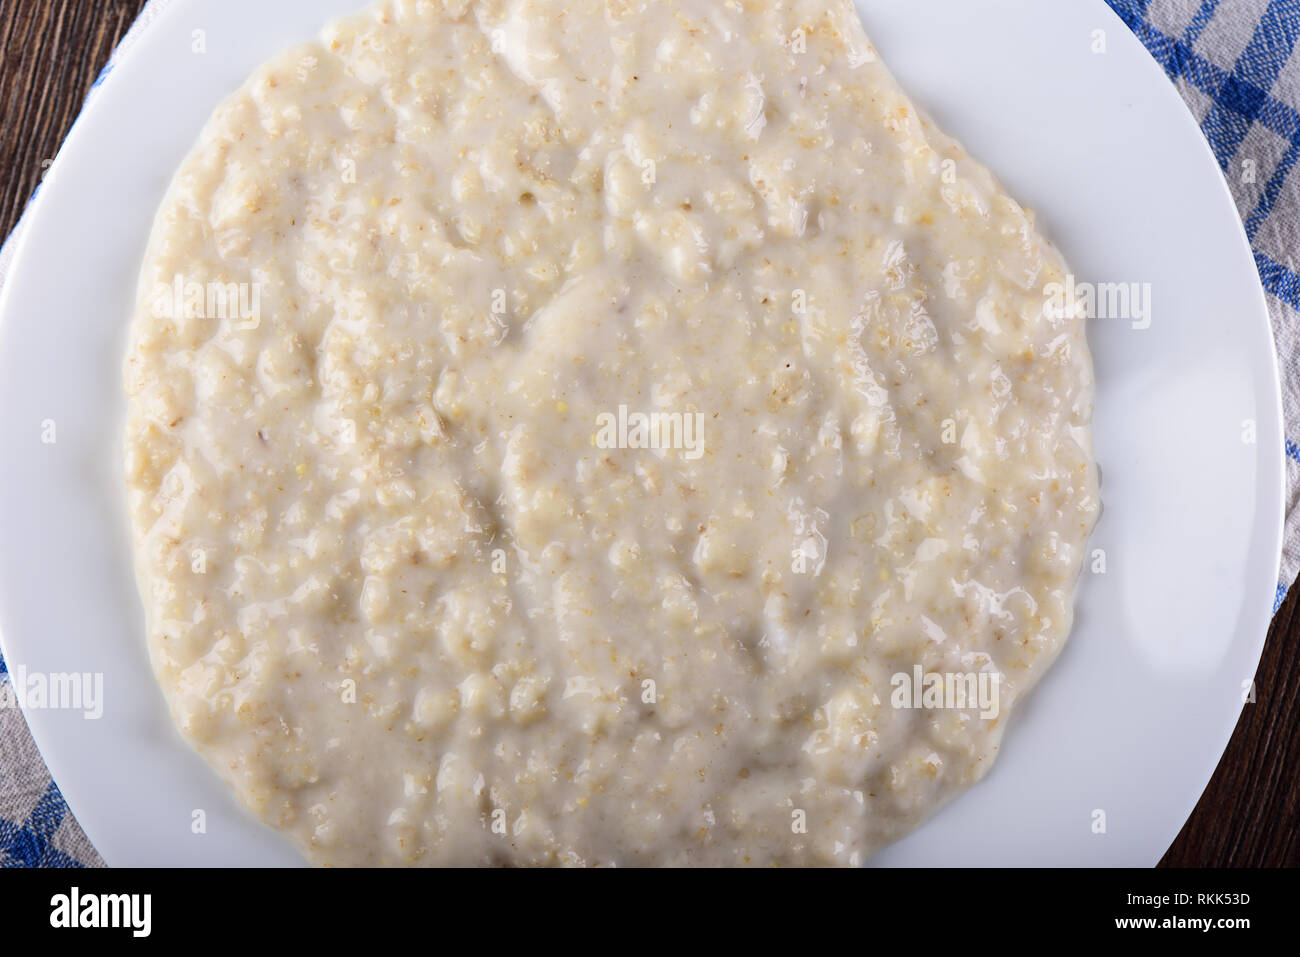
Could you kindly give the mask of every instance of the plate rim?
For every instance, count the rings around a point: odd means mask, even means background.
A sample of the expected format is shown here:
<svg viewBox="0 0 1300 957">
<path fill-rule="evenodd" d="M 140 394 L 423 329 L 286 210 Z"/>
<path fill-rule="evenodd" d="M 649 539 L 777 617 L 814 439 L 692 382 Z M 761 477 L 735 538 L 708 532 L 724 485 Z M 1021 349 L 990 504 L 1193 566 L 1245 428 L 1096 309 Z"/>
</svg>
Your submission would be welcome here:
<svg viewBox="0 0 1300 957">
<path fill-rule="evenodd" d="M 1266 436 L 1260 433 L 1259 485 L 1267 472 L 1273 473 L 1265 488 L 1272 502 L 1256 502 L 1257 517 L 1268 511 L 1266 527 L 1273 581 L 1260 587 L 1261 603 L 1244 602 L 1241 613 L 1259 634 L 1253 675 L 1258 675 L 1259 661 L 1267 638 L 1274 594 L 1279 582 L 1284 539 L 1286 496 L 1285 422 L 1281 392 L 1281 370 L 1266 292 L 1255 268 L 1254 254 L 1238 214 L 1236 235 L 1237 245 L 1250 264 L 1254 278 L 1251 309 L 1267 334 L 1271 380 L 1264 392 L 1271 398 L 1268 413 L 1276 427 Z M 14 279 L 25 272 L 34 253 L 32 222 L 39 220 L 51 191 L 59 189 L 65 154 L 81 151 L 87 134 L 81 118 L 99 106 L 115 77 L 110 73 L 102 87 L 90 94 L 57 152 L 46 178 L 24 209 L 20 234 L 8 238 L 13 245 L 8 274 L 0 295 L 0 338 L 17 319 L 10 315 L 19 285 Z M 1238 210 L 1225 178 L 1191 110 L 1155 60 L 1119 16 L 1104 0 L 1087 0 L 1103 9 L 1115 28 L 1140 49 L 1149 69 L 1157 72 L 1169 104 L 1181 111 L 1182 122 L 1193 127 L 1205 158 L 1218 171 L 1218 191 L 1234 212 Z M 147 70 L 149 48 L 166 32 L 161 26 L 200 6 L 199 0 L 174 0 L 123 55 L 114 61 L 113 73 Z M 40 753 L 57 784 L 69 755 L 57 747 L 49 748 L 53 736 L 41 712 L 23 709 L 23 716 Z M 1244 705 L 1237 712 L 1221 744 L 1217 747 L 1202 785 L 1174 830 L 1175 838 L 1203 796 L 1244 713 Z M 68 806 L 80 822 L 99 817 L 94 813 L 83 813 L 91 803 L 91 795 L 63 793 Z M 12 638 L 7 637 L 5 599 L 0 593 L 0 645 L 8 662 Z M 87 835 L 110 866 L 108 830 L 94 826 L 100 841 L 86 828 Z"/>
</svg>

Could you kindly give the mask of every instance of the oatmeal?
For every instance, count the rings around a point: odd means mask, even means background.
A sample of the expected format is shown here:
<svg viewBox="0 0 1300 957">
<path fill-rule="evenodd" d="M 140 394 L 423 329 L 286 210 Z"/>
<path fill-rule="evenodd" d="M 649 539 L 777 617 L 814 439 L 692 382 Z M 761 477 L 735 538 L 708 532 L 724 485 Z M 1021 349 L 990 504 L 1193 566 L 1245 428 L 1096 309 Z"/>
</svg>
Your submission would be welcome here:
<svg viewBox="0 0 1300 957">
<path fill-rule="evenodd" d="M 164 200 L 145 261 L 126 368 L 128 490 L 152 662 L 178 728 L 248 806 L 319 864 L 854 864 L 912 829 L 991 767 L 1010 711 L 1057 655 L 1071 627 L 1073 591 L 1098 504 L 1089 434 L 1093 383 L 1082 318 L 1045 312 L 1043 288 L 1067 276 L 1061 257 L 987 171 L 919 114 L 876 56 L 848 0 L 386 0 L 263 66 L 212 118 Z M 900 693 L 900 681 L 964 675 L 980 700 Z"/>
</svg>

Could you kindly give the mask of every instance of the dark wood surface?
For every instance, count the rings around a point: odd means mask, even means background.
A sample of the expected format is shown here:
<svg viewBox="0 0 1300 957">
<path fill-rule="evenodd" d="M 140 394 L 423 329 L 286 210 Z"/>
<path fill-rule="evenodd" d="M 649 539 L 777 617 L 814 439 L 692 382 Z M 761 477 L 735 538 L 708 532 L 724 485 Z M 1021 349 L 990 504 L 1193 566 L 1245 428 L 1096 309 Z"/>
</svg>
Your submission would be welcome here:
<svg viewBox="0 0 1300 957">
<path fill-rule="evenodd" d="M 1220 765 L 1195 810 L 1161 863 L 1173 866 L 1267 866 L 1300 864 L 1300 662 L 1297 652 L 1300 618 L 1297 612 L 1297 592 L 1295 588 L 1274 619 L 1257 677 L 1257 701 L 1246 706 Z M 4 109 L 0 135 L 0 235 L 8 235 L 77 114 L 96 77 L 115 46 L 144 5 L 145 0 L 0 0 L 0 102 Z"/>
</svg>

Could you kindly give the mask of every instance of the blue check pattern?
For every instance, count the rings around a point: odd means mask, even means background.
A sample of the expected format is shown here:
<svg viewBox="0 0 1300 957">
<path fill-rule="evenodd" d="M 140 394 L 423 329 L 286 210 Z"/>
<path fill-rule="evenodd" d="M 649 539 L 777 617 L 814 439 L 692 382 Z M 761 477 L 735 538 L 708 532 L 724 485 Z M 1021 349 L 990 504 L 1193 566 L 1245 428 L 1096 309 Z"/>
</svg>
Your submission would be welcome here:
<svg viewBox="0 0 1300 957">
<path fill-rule="evenodd" d="M 0 818 L 0 867 L 34 867 L 79 868 L 85 866 L 69 854 L 56 847 L 53 838 L 70 814 L 67 805 L 55 784 L 51 782 L 28 817 L 20 823 Z"/>
<path fill-rule="evenodd" d="M 43 766 L 29 736 L 22 714 L 12 708 L 0 708 L 0 867 L 83 867 L 87 862 L 99 863 L 97 856 L 72 816 L 63 797 Z M 0 656 L 0 692 L 10 679 L 4 660 Z"/>
<path fill-rule="evenodd" d="M 1109 5 L 1145 45 L 1187 99 L 1236 199 L 1264 289 L 1268 292 L 1281 373 L 1286 430 L 1285 447 L 1288 474 L 1287 521 L 1281 576 L 1274 593 L 1274 611 L 1282 603 L 1300 567 L 1300 444 L 1293 440 L 1300 417 L 1300 282 L 1295 256 L 1300 239 L 1300 180 L 1296 171 L 1300 156 L 1300 0 L 1106 0 Z"/>
<path fill-rule="evenodd" d="M 1225 174 L 1230 175 L 1250 128 L 1257 123 L 1283 140 L 1288 147 L 1274 168 L 1256 204 L 1243 216 L 1248 237 L 1254 243 L 1262 225 L 1276 208 L 1300 157 L 1300 112 L 1288 102 L 1272 95 L 1281 72 L 1293 55 L 1300 33 L 1300 0 L 1271 0 L 1244 50 L 1229 69 L 1215 63 L 1196 51 L 1197 41 L 1221 7 L 1233 7 L 1233 0 L 1202 0 L 1182 36 L 1171 36 L 1151 24 L 1145 16 L 1154 0 L 1106 0 L 1134 32 L 1175 82 L 1184 81 L 1212 99 L 1212 106 L 1200 124 Z M 1300 309 L 1300 280 L 1293 263 L 1282 265 L 1257 248 L 1256 259 L 1266 291 L 1296 309 Z"/>
<path fill-rule="evenodd" d="M 1283 376 L 1283 394 L 1287 424 L 1300 423 L 1300 278 L 1293 256 L 1300 238 L 1300 185 L 1293 174 L 1300 159 L 1300 57 L 1295 52 L 1300 33 L 1300 0 L 1105 0 L 1158 61 L 1188 101 L 1236 197 L 1265 290 L 1269 293 Z M 73 867 L 100 863 L 70 813 L 64 799 L 35 756 L 19 767 L 12 761 L 0 761 L 0 867 Z M 1300 471 L 1300 446 L 1288 436 L 1285 449 L 1289 465 L 1288 520 L 1282 579 L 1277 585 L 1275 607 L 1282 602 L 1300 566 L 1300 508 L 1296 508 Z M 0 711 L 0 748 L 15 740 L 19 755 L 36 754 L 20 715 Z M 1258 177 L 1239 177 L 1241 164 L 1250 161 L 1258 166 Z M 166 0 L 153 0 L 144 17 L 164 6 Z M 4 660 L 0 656 L 0 683 L 9 680 Z M 94 85 L 97 89 L 110 74 L 111 62 Z"/>
</svg>

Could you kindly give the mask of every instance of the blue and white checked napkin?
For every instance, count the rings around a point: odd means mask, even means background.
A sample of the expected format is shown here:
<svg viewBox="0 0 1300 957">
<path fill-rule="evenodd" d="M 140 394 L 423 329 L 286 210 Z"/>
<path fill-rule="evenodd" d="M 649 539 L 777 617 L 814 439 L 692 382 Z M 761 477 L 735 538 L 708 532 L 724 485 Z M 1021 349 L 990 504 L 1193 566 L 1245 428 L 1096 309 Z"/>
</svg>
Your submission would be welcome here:
<svg viewBox="0 0 1300 957">
<path fill-rule="evenodd" d="M 1300 569 L 1300 383 L 1300 278 L 1297 272 L 1300 249 L 1300 176 L 1296 172 L 1300 141 L 1300 0 L 1106 0 L 1142 41 L 1171 78 L 1195 115 L 1220 164 L 1242 217 L 1269 302 L 1281 377 L 1287 464 L 1287 512 L 1280 582 L 1276 585 L 1274 609 L 1281 604 Z"/>
<path fill-rule="evenodd" d="M 1300 175 L 1294 175 L 1300 151 L 1300 0 L 1106 0 L 1143 42 L 1178 87 L 1208 139 L 1230 185 L 1251 242 L 1269 302 L 1280 361 L 1287 437 L 1288 477 L 1287 521 L 1281 579 L 1277 584 L 1276 602 L 1280 604 L 1300 567 L 1300 384 L 1300 282 L 1296 259 L 1300 252 Z M 0 866 L 63 866 L 102 865 L 102 861 L 72 816 L 32 742 L 20 711 L 0 708 Z M 123 53 L 170 0 L 151 0 L 96 83 L 97 88 Z M 0 252 L 0 285 L 14 244 L 8 241 Z M 9 679 L 0 658 L 0 685 Z"/>
</svg>

